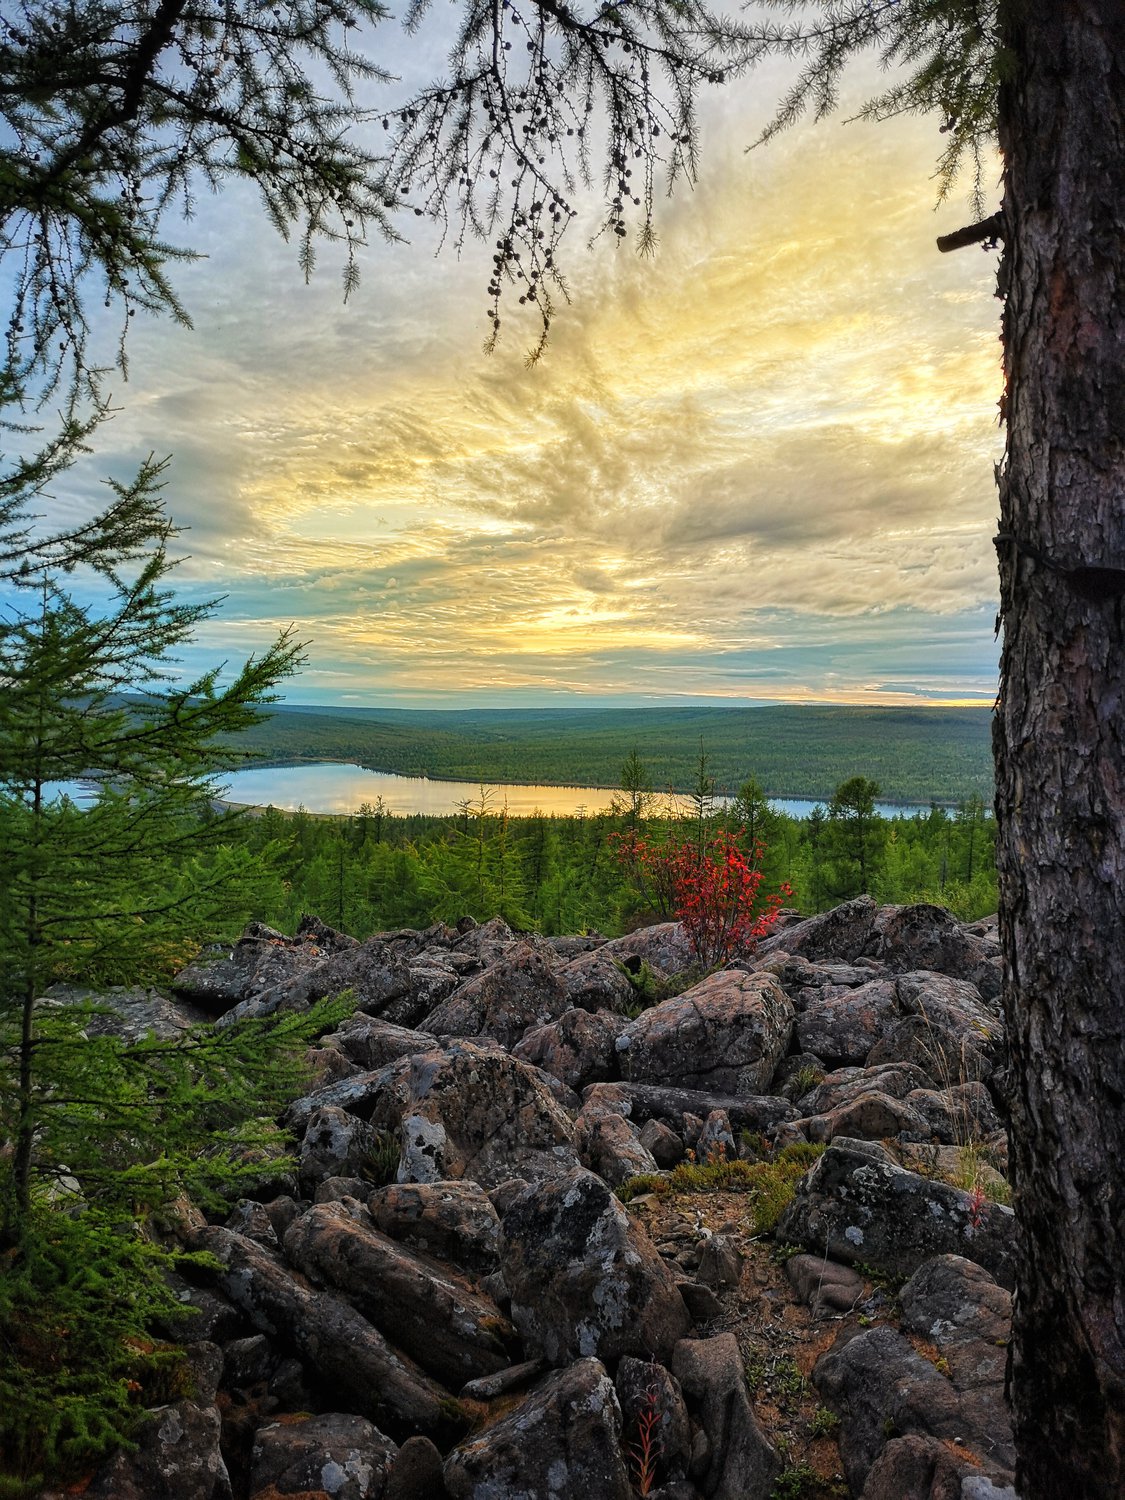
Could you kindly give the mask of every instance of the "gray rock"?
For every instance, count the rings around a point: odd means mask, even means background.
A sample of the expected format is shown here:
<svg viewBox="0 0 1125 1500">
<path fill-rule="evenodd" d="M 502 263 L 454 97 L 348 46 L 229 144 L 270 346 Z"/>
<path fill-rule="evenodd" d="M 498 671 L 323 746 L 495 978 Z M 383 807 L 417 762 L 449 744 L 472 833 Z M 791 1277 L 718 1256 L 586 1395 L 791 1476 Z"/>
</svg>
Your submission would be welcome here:
<svg viewBox="0 0 1125 1500">
<path fill-rule="evenodd" d="M 426 1016 L 425 1028 L 435 1034 L 468 1037 L 490 1036 L 501 1042 L 505 1048 L 512 1048 L 529 1029 L 557 1019 L 570 1004 L 553 958 L 529 941 L 513 945 L 487 970 L 462 985 Z"/>
<path fill-rule="evenodd" d="M 883 1448 L 868 1473 L 863 1492 L 863 1500 L 961 1500 L 965 1479 L 974 1471 L 967 1457 L 958 1453 L 953 1443 L 918 1433 L 912 1433 L 892 1440 Z"/>
<path fill-rule="evenodd" d="M 812 1142 L 827 1143 L 838 1137 L 869 1140 L 881 1140 L 899 1136 L 917 1140 L 930 1140 L 931 1130 L 925 1115 L 909 1103 L 878 1091 L 868 1091 L 824 1114 L 817 1115 L 800 1122 L 807 1137 Z"/>
<path fill-rule="evenodd" d="M 511 1051 L 513 1056 L 551 1074 L 574 1090 L 579 1091 L 590 1083 L 608 1080 L 617 1076 L 616 1040 L 627 1023 L 624 1018 L 603 1010 L 592 1014 L 588 1010 L 571 1008 L 565 1011 L 557 1021 L 529 1030 Z"/>
<path fill-rule="evenodd" d="M 530 1178 L 557 1174 L 578 1165 L 573 1124 L 536 1070 L 502 1053 L 465 1041 L 455 1041 L 445 1049 L 402 1059 L 390 1066 L 376 1084 L 373 1125 L 397 1132 L 401 1146 L 398 1181 L 432 1182 L 469 1177 L 488 1189 L 516 1175 Z"/>
<path fill-rule="evenodd" d="M 559 976 L 570 1005 L 589 1012 L 602 1011 L 623 1014 L 635 999 L 635 991 L 622 965 L 633 964 L 639 972 L 640 958 L 614 958 L 612 952 L 605 952 L 606 946 L 575 958 L 561 970 Z"/>
<path fill-rule="evenodd" d="M 548 1369 L 543 1360 L 535 1359 L 510 1366 L 491 1375 L 480 1377 L 466 1383 L 459 1393 L 459 1398 L 488 1402 L 511 1391 L 527 1387 Z"/>
<path fill-rule="evenodd" d="M 193 1248 L 207 1250 L 219 1260 L 221 1269 L 215 1274 L 223 1290 L 259 1331 L 271 1336 L 318 1372 L 327 1388 L 347 1393 L 358 1414 L 409 1432 L 449 1434 L 448 1393 L 405 1356 L 392 1348 L 378 1331 L 352 1307 L 336 1297 L 312 1291 L 253 1241 L 219 1228 L 207 1228 L 194 1235 Z"/>
<path fill-rule="evenodd" d="M 814 1317 L 832 1316 L 851 1311 L 865 1294 L 865 1283 L 863 1277 L 850 1267 L 814 1255 L 796 1255 L 786 1262 L 786 1274 L 798 1297 L 810 1307 Z"/>
<path fill-rule="evenodd" d="M 714 974 L 689 990 L 642 1013 L 623 1030 L 617 1040 L 622 1075 L 634 1082 L 680 1085 L 700 1090 L 741 1095 L 758 1094 L 767 1086 L 788 1045 L 793 1023 L 793 1007 L 773 976 L 728 970 Z"/>
<path fill-rule="evenodd" d="M 318 1183 L 313 1194 L 313 1203 L 339 1202 L 346 1198 L 363 1200 L 370 1191 L 370 1182 L 356 1177 L 331 1176 L 324 1179 Z"/>
<path fill-rule="evenodd" d="M 292 981 L 300 974 L 323 962 L 328 950 L 311 932 L 305 937 L 290 938 L 260 923 L 252 923 L 232 948 L 214 947 L 178 973 L 170 983 L 175 993 L 197 1003 L 212 1015 L 220 1015 L 268 990 Z"/>
<path fill-rule="evenodd" d="M 809 1116 L 826 1114 L 867 1094 L 876 1092 L 901 1101 L 912 1091 L 929 1087 L 932 1081 L 922 1068 L 895 1060 L 875 1065 L 838 1068 L 825 1075 L 821 1081 L 801 1099 L 801 1106 Z"/>
<path fill-rule="evenodd" d="M 668 922 L 637 930 L 629 934 L 606 942 L 599 951 L 606 957 L 622 961 L 632 958 L 640 959 L 662 974 L 671 976 L 681 974 L 697 963 L 697 958 L 680 923 Z"/>
<path fill-rule="evenodd" d="M 905 1102 L 923 1116 L 930 1130 L 931 1137 L 941 1143 L 948 1144 L 980 1141 L 992 1135 L 1002 1127 L 987 1087 L 978 1080 L 936 1090 L 911 1091 Z"/>
<path fill-rule="evenodd" d="M 590 1354 L 611 1362 L 623 1354 L 648 1357 L 666 1355 L 691 1324 L 672 1275 L 640 1226 L 628 1214 L 599 1177 L 580 1169 L 553 1181 L 528 1186 L 513 1199 L 502 1216 L 502 1272 L 511 1296 L 511 1314 L 528 1350 L 556 1366 Z"/>
<path fill-rule="evenodd" d="M 698 1089 L 632 1082 L 590 1085 L 583 1093 L 583 1104 L 602 1104 L 619 1110 L 639 1126 L 654 1118 L 668 1126 L 680 1138 L 684 1137 L 684 1118 L 690 1114 L 698 1117 L 699 1125 L 715 1110 L 723 1110 L 735 1131 L 772 1132 L 780 1123 L 797 1119 L 797 1110 L 785 1100 L 774 1096 L 751 1095 L 741 1096 L 703 1091 Z"/>
<path fill-rule="evenodd" d="M 177 1500 L 231 1500 L 232 1491 L 228 1472 L 219 1449 L 220 1417 L 217 1408 L 183 1400 L 150 1411 L 136 1435 L 137 1448 L 133 1453 L 118 1452 L 100 1469 L 83 1493 L 95 1500 L 151 1500 L 155 1496 L 175 1496 Z"/>
<path fill-rule="evenodd" d="M 762 966 L 764 961 L 779 951 L 811 961 L 839 959 L 850 961 L 864 953 L 871 938 L 877 910 L 875 902 L 867 895 L 837 906 L 826 912 L 789 926 L 762 941 L 759 946 L 757 965 Z"/>
<path fill-rule="evenodd" d="M 305 1195 L 310 1196 L 318 1183 L 329 1177 L 357 1175 L 369 1166 L 377 1145 L 376 1133 L 370 1126 L 338 1106 L 325 1106 L 315 1111 L 309 1119 L 299 1150 L 299 1182 Z"/>
<path fill-rule="evenodd" d="M 723 1333 L 707 1339 L 680 1341 L 673 1352 L 671 1367 L 690 1407 L 698 1414 L 707 1438 L 707 1467 L 699 1476 L 700 1487 L 709 1500 L 768 1500 L 782 1464 L 758 1424 L 746 1393 L 744 1365 L 733 1333 Z"/>
<path fill-rule="evenodd" d="M 650 1152 L 659 1168 L 664 1169 L 672 1168 L 684 1159 L 685 1149 L 680 1136 L 660 1120 L 650 1119 L 639 1130 L 638 1137 L 642 1145 Z"/>
<path fill-rule="evenodd" d="M 307 1497 L 312 1494 L 328 1494 L 335 1500 L 382 1500 L 397 1446 L 370 1422 L 351 1414 L 329 1413 L 321 1415 L 289 1417 L 282 1423 L 274 1423 L 259 1429 L 254 1442 L 251 1465 L 250 1500 L 275 1500 L 284 1495 Z"/>
<path fill-rule="evenodd" d="M 621 1416 L 613 1385 L 601 1362 L 587 1357 L 546 1378 L 515 1409 L 451 1452 L 444 1465 L 444 1481 L 452 1500 L 595 1500 L 632 1500 L 632 1491 L 620 1446 Z"/>
<path fill-rule="evenodd" d="M 519 939 L 502 917 L 495 917 L 486 922 L 469 927 L 451 946 L 457 958 L 472 959 L 477 973 L 489 967 L 503 957 Z"/>
<path fill-rule="evenodd" d="M 834 1066 L 863 1064 L 871 1050 L 890 1030 L 901 1017 L 898 996 L 893 980 L 873 981 L 808 1007 L 796 1020 L 796 1034 L 802 1051 L 812 1053 Z"/>
<path fill-rule="evenodd" d="M 228 1388 L 246 1389 L 267 1381 L 277 1361 L 272 1341 L 261 1333 L 229 1342 L 223 1348 L 224 1362 L 222 1377 Z"/>
<path fill-rule="evenodd" d="M 704 1244 L 697 1273 L 699 1281 L 716 1291 L 731 1290 L 740 1284 L 744 1262 L 744 1256 L 729 1236 L 714 1234 L 707 1239 Z"/>
<path fill-rule="evenodd" d="M 987 1268 L 1004 1287 L 1014 1285 L 1014 1222 L 1011 1210 L 988 1202 L 981 1203 L 962 1190 L 902 1169 L 875 1143 L 840 1138 L 833 1142 L 798 1186 L 795 1196 L 774 1231 L 779 1242 L 797 1244 L 846 1263 L 863 1262 L 906 1277 L 935 1255 L 960 1254 Z"/>
<path fill-rule="evenodd" d="M 654 1158 L 641 1141 L 637 1130 L 622 1114 L 593 1102 L 583 1107 L 575 1122 L 575 1143 L 581 1163 L 614 1187 L 637 1175 L 658 1172 L 658 1167 Z"/>
<path fill-rule="evenodd" d="M 442 1475 L 443 1462 L 441 1454 L 430 1440 L 418 1435 L 408 1439 L 400 1448 L 391 1470 L 383 1500 L 445 1500 L 448 1495 Z"/>
<path fill-rule="evenodd" d="M 942 908 L 923 903 L 913 905 L 880 907 L 872 926 L 872 937 L 863 951 L 883 962 L 895 973 L 923 970 L 935 971 L 947 977 L 969 981 L 976 987 L 986 1002 L 1000 996 L 1001 972 L 999 945 L 996 938 L 972 932 Z"/>
<path fill-rule="evenodd" d="M 472 1181 L 442 1181 L 431 1183 L 396 1183 L 373 1192 L 366 1201 L 374 1223 L 391 1238 L 446 1261 L 471 1274 L 488 1274 L 499 1267 L 500 1219 L 496 1209 L 484 1189 Z"/>
<path fill-rule="evenodd" d="M 353 1202 L 316 1205 L 295 1221 L 284 1238 L 287 1259 L 314 1282 L 342 1294 L 376 1328 L 423 1369 L 450 1388 L 508 1366 L 515 1332 L 492 1301 L 474 1290 L 468 1281 L 441 1263 L 397 1243 L 348 1210 L 359 1207 Z"/>
<path fill-rule="evenodd" d="M 366 1070 L 377 1069 L 400 1057 L 431 1050 L 438 1044 L 434 1035 L 395 1024 L 383 1018 L 358 1011 L 343 1022 L 336 1032 L 324 1038 L 322 1043 L 335 1047 L 359 1067 Z"/>
<path fill-rule="evenodd" d="M 627 1449 L 636 1449 L 640 1442 L 642 1424 L 648 1429 L 656 1457 L 656 1473 L 667 1475 L 671 1469 L 683 1470 L 690 1456 L 691 1433 L 689 1416 L 678 1381 L 659 1363 L 626 1356 L 620 1360 L 615 1377 L 615 1386 L 622 1414 L 623 1439 Z"/>
<path fill-rule="evenodd" d="M 846 1478 L 853 1494 L 860 1495 L 879 1454 L 892 1438 L 914 1433 L 951 1440 L 961 1435 L 961 1406 L 951 1382 L 915 1350 L 901 1334 L 884 1325 L 862 1331 L 817 1361 L 812 1380 L 829 1407 L 840 1417 L 839 1447 Z"/>
</svg>

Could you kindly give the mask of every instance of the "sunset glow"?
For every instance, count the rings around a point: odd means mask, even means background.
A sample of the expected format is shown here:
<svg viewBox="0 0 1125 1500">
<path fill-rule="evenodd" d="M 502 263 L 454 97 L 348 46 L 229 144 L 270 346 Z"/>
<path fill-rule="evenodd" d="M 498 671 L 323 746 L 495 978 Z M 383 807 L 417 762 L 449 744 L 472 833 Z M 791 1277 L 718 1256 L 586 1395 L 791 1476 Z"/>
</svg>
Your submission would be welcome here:
<svg viewBox="0 0 1125 1500">
<path fill-rule="evenodd" d="M 972 217 L 963 201 L 934 208 L 932 121 L 806 126 L 768 148 L 747 153 L 763 108 L 737 87 L 715 93 L 705 124 L 700 183 L 658 206 L 659 253 L 650 261 L 602 240 L 586 251 L 579 229 L 568 252 L 571 292 L 544 360 L 525 369 L 526 332 L 512 322 L 494 356 L 482 353 L 486 247 L 469 246 L 460 260 L 424 231 L 415 246 L 372 245 L 358 294 L 343 306 L 331 260 L 306 288 L 291 249 L 273 239 L 253 203 L 204 203 L 192 234 L 210 257 L 177 274 L 197 329 L 139 326 L 131 348 L 131 378 L 87 476 L 122 472 L 150 451 L 175 454 L 166 496 L 192 554 L 177 574 L 181 589 L 227 601 L 200 641 L 199 661 L 242 654 L 291 621 L 309 644 L 309 665 L 287 695 L 294 700 L 383 704 L 552 703 L 582 694 L 620 700 L 990 703 L 995 691 L 993 489 L 999 382 L 993 257 L 974 251 L 939 257 L 934 237 Z"/>
</svg>

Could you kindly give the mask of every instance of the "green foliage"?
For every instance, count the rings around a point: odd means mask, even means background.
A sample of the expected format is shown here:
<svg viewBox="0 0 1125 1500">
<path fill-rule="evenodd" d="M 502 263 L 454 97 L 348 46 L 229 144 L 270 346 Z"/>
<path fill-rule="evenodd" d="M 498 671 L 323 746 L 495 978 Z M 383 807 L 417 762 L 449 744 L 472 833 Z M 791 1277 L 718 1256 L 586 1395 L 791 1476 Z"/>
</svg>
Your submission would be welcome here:
<svg viewBox="0 0 1125 1500">
<path fill-rule="evenodd" d="M 821 1481 L 814 1468 L 805 1461 L 797 1465 L 786 1467 L 776 1480 L 771 1490 L 770 1500 L 807 1500 L 816 1493 Z"/>
<path fill-rule="evenodd" d="M 872 892 L 875 875 L 882 863 L 884 844 L 881 821 L 875 811 L 875 803 L 883 791 L 878 783 L 861 776 L 853 776 L 836 788 L 829 806 L 827 826 L 829 869 L 828 883 L 832 896 L 837 900 Z"/>
<path fill-rule="evenodd" d="M 966 164 L 971 172 L 974 203 L 982 208 L 983 151 L 995 140 L 998 90 L 1007 65 L 999 44 L 996 0 L 901 0 L 873 5 L 869 0 L 761 0 L 767 11 L 814 12 L 811 22 L 766 23 L 755 29 L 765 53 L 800 58 L 801 73 L 780 103 L 772 122 L 761 135 L 764 142 L 788 127 L 808 109 L 821 119 L 837 107 L 841 74 L 854 56 L 876 48 L 883 68 L 894 81 L 860 109 L 860 118 L 883 121 L 907 113 L 939 116 L 947 140 L 938 162 L 939 196 L 944 197 Z"/>
<path fill-rule="evenodd" d="M 643 747 L 642 773 L 656 788 L 687 790 L 698 776 L 699 735 L 705 736 L 709 771 L 719 793 L 736 795 L 752 780 L 770 797 L 828 798 L 833 788 L 861 769 L 879 783 L 888 801 L 926 803 L 933 799 L 992 799 L 991 718 L 986 708 L 976 709 L 772 705 L 758 708 L 620 709 L 577 706 L 563 709 L 447 710 L 332 708 L 279 705 L 247 735 L 244 742 L 274 764 L 327 760 L 350 761 L 380 770 L 471 782 L 615 786 L 636 744 Z"/>
<path fill-rule="evenodd" d="M 89 1210 L 70 1212 L 38 1194 L 22 1245 L 7 1252 L 0 1282 L 0 1471 L 12 1494 L 34 1494 L 47 1476 L 74 1472 L 127 1442 L 137 1426 L 147 1384 L 173 1385 L 180 1360 L 177 1350 L 153 1343 L 147 1329 L 158 1319 L 183 1314 L 163 1271 L 174 1259 L 133 1232 L 131 1224 Z"/>
<path fill-rule="evenodd" d="M 840 1418 L 827 1407 L 821 1406 L 814 1412 L 809 1424 L 809 1432 L 811 1437 L 815 1438 L 835 1436 L 840 1426 Z"/>
<path fill-rule="evenodd" d="M 150 1038 L 128 1045 L 116 1037 L 89 1034 L 98 1011 L 88 1006 L 37 1006 L 31 1041 L 37 1063 L 32 1097 L 34 1141 L 29 1190 L 22 1202 L 13 1159 L 0 1162 L 0 1202 L 5 1208 L 4 1274 L 0 1287 L 0 1473 L 34 1491 L 42 1474 L 65 1475 L 92 1463 L 133 1434 L 142 1403 L 153 1404 L 184 1394 L 178 1352 L 151 1339 L 152 1323 L 184 1312 L 167 1284 L 166 1271 L 193 1259 L 164 1247 L 151 1228 L 152 1214 L 182 1194 L 205 1206 L 220 1207 L 293 1166 L 273 1119 L 308 1077 L 304 1054 L 311 1038 L 338 1025 L 353 1005 L 347 996 L 302 1013 L 215 1031 L 203 1027 L 167 1043 Z M 10 1074 L 21 1050 L 9 1031 L 0 1031 L 0 1138 L 13 1139 L 24 1122 Z"/>
<path fill-rule="evenodd" d="M 797 1183 L 824 1150 L 823 1146 L 796 1143 L 785 1148 L 769 1161 L 747 1162 L 739 1159 L 729 1160 L 722 1156 L 705 1162 L 682 1162 L 665 1174 L 636 1174 L 616 1188 L 616 1196 L 625 1203 L 644 1193 L 737 1191 L 749 1194 L 748 1227 L 754 1236 L 770 1233 L 793 1196 Z"/>
<path fill-rule="evenodd" d="M 400 1143 L 392 1132 L 380 1130 L 376 1132 L 375 1143 L 362 1168 L 361 1175 L 375 1186 L 382 1186 L 394 1182 L 401 1155 Z"/>
<path fill-rule="evenodd" d="M 315 911 L 331 922 L 342 912 L 342 927 L 359 937 L 398 926 L 424 927 L 436 920 L 452 922 L 465 913 L 484 920 L 501 910 L 515 925 L 557 935 L 593 929 L 611 935 L 655 919 L 625 868 L 606 847 L 607 836 L 621 829 L 612 816 L 508 818 L 501 831 L 499 813 L 440 817 L 357 814 L 346 820 L 266 810 L 233 827 L 233 847 L 256 855 L 272 851 L 287 878 L 263 876 L 257 916 L 290 931 L 305 911 Z M 968 826 L 940 811 L 876 822 L 884 851 L 875 893 L 880 901 L 908 902 L 930 892 L 942 904 L 941 873 L 966 868 Z M 822 868 L 817 901 L 817 854 L 812 821 L 782 816 L 777 843 L 798 896 L 793 904 L 810 913 L 830 900 Z M 983 817 L 974 831 L 974 904 L 961 915 L 976 918 L 995 911 L 994 822 Z M 678 993 L 700 975 L 688 972 L 657 983 L 639 975 L 638 1006 Z M 654 816 L 642 825 L 659 837 L 681 825 Z M 504 892 L 501 896 L 499 861 L 503 861 Z M 238 932 L 232 916 L 226 935 Z M 502 854 L 493 848 L 503 835 Z"/>
</svg>

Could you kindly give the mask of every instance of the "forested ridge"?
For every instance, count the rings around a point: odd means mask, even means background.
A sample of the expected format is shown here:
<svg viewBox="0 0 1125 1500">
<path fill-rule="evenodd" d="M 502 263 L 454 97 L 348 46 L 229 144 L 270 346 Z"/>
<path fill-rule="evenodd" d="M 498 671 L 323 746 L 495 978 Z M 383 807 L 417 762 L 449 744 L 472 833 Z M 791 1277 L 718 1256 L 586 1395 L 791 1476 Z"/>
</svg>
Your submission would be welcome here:
<svg viewBox="0 0 1125 1500">
<path fill-rule="evenodd" d="M 425 710 L 329 708 L 284 705 L 273 709 L 239 741 L 273 763 L 287 763 L 332 759 L 353 761 L 374 770 L 472 781 L 617 786 L 623 758 L 637 748 L 657 787 L 684 790 L 692 784 L 702 739 L 717 792 L 734 792 L 750 770 L 769 796 L 828 800 L 839 781 L 860 772 L 877 780 L 887 801 L 956 803 L 974 797 L 992 801 L 991 716 L 985 709 L 844 707 L 826 705 L 713 708 Z"/>
</svg>

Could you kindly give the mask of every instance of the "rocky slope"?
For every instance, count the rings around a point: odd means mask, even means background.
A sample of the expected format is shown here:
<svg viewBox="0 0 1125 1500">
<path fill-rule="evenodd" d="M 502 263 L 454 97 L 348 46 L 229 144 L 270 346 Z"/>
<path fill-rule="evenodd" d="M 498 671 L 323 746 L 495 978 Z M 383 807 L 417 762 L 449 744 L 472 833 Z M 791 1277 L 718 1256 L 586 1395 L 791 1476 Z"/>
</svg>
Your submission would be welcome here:
<svg viewBox="0 0 1125 1500">
<path fill-rule="evenodd" d="M 352 989 L 358 1008 L 313 1054 L 317 1084 L 287 1112 L 299 1163 L 290 1180 L 213 1224 L 185 1208 L 178 1233 L 221 1267 L 180 1290 L 194 1314 L 172 1331 L 188 1347 L 195 1394 L 154 1411 L 136 1454 L 120 1455 L 89 1484 L 88 1496 L 190 1500 L 313 1500 L 627 1500 L 638 1491 L 671 1500 L 762 1500 L 856 1495 L 868 1500 L 1010 1500 L 1014 1457 L 1002 1390 L 1012 1281 L 1012 1213 L 1002 1205 L 1004 1043 L 997 944 L 988 923 L 965 927 L 934 907 L 883 908 L 863 899 L 779 930 L 754 956 L 642 1010 L 634 981 L 683 971 L 691 958 L 675 924 L 612 940 L 516 936 L 502 922 L 381 934 L 360 944 L 310 919 L 292 939 L 260 927 L 177 976 L 177 999 L 226 1023 Z M 770 1235 L 778 1159 L 812 1163 Z"/>
</svg>

